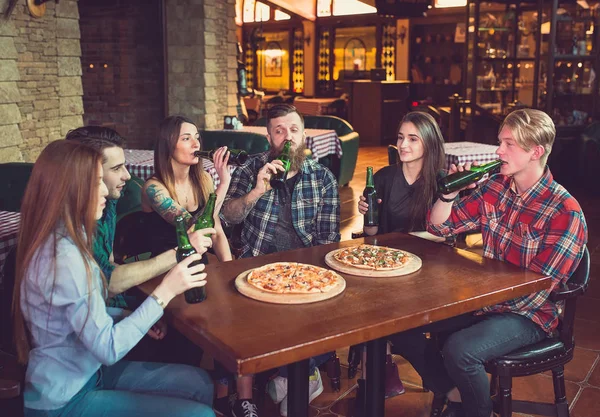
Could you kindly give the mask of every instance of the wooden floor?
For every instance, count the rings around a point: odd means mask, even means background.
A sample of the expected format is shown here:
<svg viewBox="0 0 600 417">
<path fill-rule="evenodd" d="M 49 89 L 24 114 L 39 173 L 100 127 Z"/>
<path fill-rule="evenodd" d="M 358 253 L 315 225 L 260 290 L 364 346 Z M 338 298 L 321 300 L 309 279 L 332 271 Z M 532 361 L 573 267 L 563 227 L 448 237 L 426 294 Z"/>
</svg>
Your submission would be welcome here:
<svg viewBox="0 0 600 417">
<path fill-rule="evenodd" d="M 600 326 L 600 196 L 591 196 L 582 191 L 570 190 L 582 205 L 589 227 L 589 246 L 592 262 L 590 287 L 586 294 L 579 298 L 575 332 L 576 348 L 574 360 L 565 368 L 567 395 L 571 411 L 571 417 L 600 417 Z M 353 179 L 348 186 L 340 188 L 341 208 L 341 228 L 342 240 L 350 239 L 352 232 L 362 230 L 362 217 L 357 210 L 357 201 L 365 185 L 366 166 L 373 166 L 375 171 L 387 164 L 387 150 L 382 147 L 360 149 L 356 171 Z M 411 366 L 400 357 L 394 357 L 399 367 L 400 376 L 406 388 L 405 394 L 386 401 L 386 416 L 419 417 L 428 417 L 432 394 L 422 392 L 421 380 Z M 349 416 L 355 394 L 356 380 L 347 380 L 347 368 L 343 365 L 342 372 L 342 390 L 337 393 L 332 392 L 326 374 L 322 372 L 325 392 L 311 403 L 311 416 Z M 532 401 L 553 401 L 552 376 L 543 374 L 513 380 L 513 396 L 518 399 L 524 399 Z M 261 417 L 279 417 L 278 408 L 267 398 L 266 403 L 260 413 Z M 343 364 L 347 361 L 347 351 L 337 351 Z"/>
</svg>

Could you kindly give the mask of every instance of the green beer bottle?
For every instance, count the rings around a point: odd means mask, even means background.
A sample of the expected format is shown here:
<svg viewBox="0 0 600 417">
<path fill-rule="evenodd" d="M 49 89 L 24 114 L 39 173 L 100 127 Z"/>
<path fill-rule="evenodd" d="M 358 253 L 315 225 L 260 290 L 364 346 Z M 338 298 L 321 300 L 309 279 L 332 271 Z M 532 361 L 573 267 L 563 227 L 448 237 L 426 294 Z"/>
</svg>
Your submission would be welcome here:
<svg viewBox="0 0 600 417">
<path fill-rule="evenodd" d="M 228 149 L 230 155 L 228 161 L 228 165 L 235 165 L 239 166 L 244 164 L 248 159 L 248 154 L 245 150 L 239 149 Z M 214 162 L 213 158 L 215 150 L 200 150 L 194 152 L 194 156 L 207 158 Z"/>
<path fill-rule="evenodd" d="M 281 189 L 285 186 L 285 181 L 291 165 L 290 155 L 291 145 L 292 141 L 286 141 L 284 145 L 283 149 L 281 153 L 277 159 L 281 161 L 285 170 L 284 172 L 279 171 L 271 176 L 270 183 L 271 187 L 277 189 Z"/>
<path fill-rule="evenodd" d="M 370 227 L 371 226 L 377 226 L 379 218 L 379 207 L 377 195 L 376 190 L 374 186 L 373 173 L 373 167 L 367 167 L 366 184 L 363 194 L 369 207 L 367 211 L 364 215 L 364 226 Z"/>
<path fill-rule="evenodd" d="M 176 218 L 176 230 L 178 246 L 176 253 L 176 259 L 178 263 L 187 257 L 197 253 L 193 246 L 191 244 L 188 237 L 185 225 L 185 221 L 181 215 Z M 205 286 L 194 288 L 184 291 L 184 295 L 186 302 L 192 304 L 201 302 L 206 299 L 206 291 Z M 195 261 L 190 264 L 190 267 L 202 263 L 199 261 Z"/>
<path fill-rule="evenodd" d="M 215 193 L 211 193 L 207 202 L 202 212 L 199 216 L 196 221 L 194 230 L 197 230 L 207 228 L 214 228 L 215 224 L 214 219 L 214 214 L 216 199 L 217 197 Z M 206 237 L 212 237 L 209 233 Z"/>
<path fill-rule="evenodd" d="M 468 170 L 453 173 L 438 180 L 438 190 L 440 194 L 449 194 L 457 191 L 467 186 L 480 180 L 484 175 L 501 166 L 503 162 L 502 160 L 496 160 L 483 165 L 473 166 Z"/>
</svg>

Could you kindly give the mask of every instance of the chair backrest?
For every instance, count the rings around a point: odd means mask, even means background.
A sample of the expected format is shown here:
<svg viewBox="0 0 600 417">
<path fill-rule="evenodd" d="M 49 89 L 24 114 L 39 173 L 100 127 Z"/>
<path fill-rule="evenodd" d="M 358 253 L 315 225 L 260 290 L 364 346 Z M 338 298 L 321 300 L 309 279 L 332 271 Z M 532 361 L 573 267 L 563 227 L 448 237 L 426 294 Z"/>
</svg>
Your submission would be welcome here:
<svg viewBox="0 0 600 417">
<path fill-rule="evenodd" d="M 322 129 L 328 129 L 335 130 L 338 137 L 340 137 L 348 134 L 354 132 L 354 129 L 350 123 L 340 117 L 328 115 L 303 115 L 305 128 Z M 266 118 L 262 117 L 254 122 L 254 126 L 266 126 Z"/>
<path fill-rule="evenodd" d="M 561 340 L 568 349 L 574 345 L 573 336 L 573 331 L 576 308 L 576 301 L 578 296 L 583 294 L 588 288 L 590 277 L 590 255 L 587 246 L 585 246 L 583 256 L 578 266 L 568 281 L 565 288 L 555 291 L 550 294 L 550 299 L 555 302 L 561 301 L 565 301 L 563 316 L 559 328 L 559 336 Z"/>
<path fill-rule="evenodd" d="M 122 195 L 118 200 L 116 209 L 117 221 L 129 214 L 141 210 L 142 190 L 145 181 L 134 175 L 131 175 L 131 179 L 127 181 Z"/>
<path fill-rule="evenodd" d="M 229 130 L 231 131 L 202 131 L 201 133 L 203 148 L 206 149 L 215 149 L 222 146 L 227 146 L 236 149 L 243 149 L 251 155 L 268 151 L 270 146 L 265 136 L 257 133 Z"/>
<path fill-rule="evenodd" d="M 388 159 L 389 165 L 395 165 L 399 163 L 399 160 L 398 149 L 396 145 L 388 145 Z"/>
<path fill-rule="evenodd" d="M 15 353 L 14 341 L 13 341 L 12 308 L 13 289 L 14 289 L 16 269 L 16 246 L 13 246 L 9 251 L 7 256 L 4 262 L 2 274 L 2 282 L 0 288 L 0 350 L 11 354 Z"/>
<path fill-rule="evenodd" d="M 19 212 L 22 199 L 27 184 L 33 168 L 33 163 L 24 163 L 14 162 L 0 164 L 0 210 L 4 211 Z"/>
</svg>

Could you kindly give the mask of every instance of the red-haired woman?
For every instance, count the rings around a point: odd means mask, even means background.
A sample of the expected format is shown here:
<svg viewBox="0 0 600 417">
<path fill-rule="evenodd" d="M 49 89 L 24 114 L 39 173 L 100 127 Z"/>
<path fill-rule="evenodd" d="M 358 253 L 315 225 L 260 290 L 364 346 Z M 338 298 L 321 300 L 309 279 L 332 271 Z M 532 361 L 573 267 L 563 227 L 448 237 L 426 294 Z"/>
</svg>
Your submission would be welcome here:
<svg viewBox="0 0 600 417">
<path fill-rule="evenodd" d="M 164 307 L 175 296 L 190 288 L 205 285 L 204 265 L 187 268 L 191 262 L 200 259 L 200 255 L 194 255 L 174 267 L 139 308 L 130 314 L 124 314 L 123 310 L 106 306 L 107 285 L 100 269 L 94 260 L 91 246 L 97 220 L 101 217 L 108 191 L 103 182 L 101 154 L 87 146 L 68 141 L 56 141 L 48 145 L 42 152 L 34 166 L 22 203 L 14 294 L 15 341 L 20 362 L 27 363 L 24 394 L 25 416 L 95 417 L 100 416 L 182 416 L 215 417 L 211 408 L 213 388 L 209 375 L 197 367 L 121 361 L 123 357 L 162 316 Z"/>
</svg>

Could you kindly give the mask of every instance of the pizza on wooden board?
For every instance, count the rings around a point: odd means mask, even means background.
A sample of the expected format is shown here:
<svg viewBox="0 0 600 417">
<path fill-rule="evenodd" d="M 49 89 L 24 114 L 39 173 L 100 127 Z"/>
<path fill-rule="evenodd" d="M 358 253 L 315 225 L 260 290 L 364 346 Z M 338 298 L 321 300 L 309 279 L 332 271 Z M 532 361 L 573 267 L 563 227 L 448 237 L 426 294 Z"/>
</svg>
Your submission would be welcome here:
<svg viewBox="0 0 600 417">
<path fill-rule="evenodd" d="M 263 291 L 280 294 L 299 294 L 324 293 L 329 291 L 338 286 L 342 279 L 336 272 L 323 268 L 306 264 L 290 262 L 278 262 L 265 265 L 261 267 L 253 269 L 247 276 L 247 282 L 251 285 Z"/>
<path fill-rule="evenodd" d="M 362 244 L 338 250 L 334 255 L 334 259 L 342 264 L 361 269 L 381 271 L 389 271 L 403 268 L 410 261 L 410 256 L 406 253 L 397 249 L 381 246 L 377 246 L 366 244 Z"/>
</svg>

